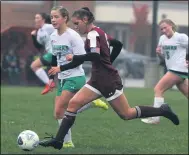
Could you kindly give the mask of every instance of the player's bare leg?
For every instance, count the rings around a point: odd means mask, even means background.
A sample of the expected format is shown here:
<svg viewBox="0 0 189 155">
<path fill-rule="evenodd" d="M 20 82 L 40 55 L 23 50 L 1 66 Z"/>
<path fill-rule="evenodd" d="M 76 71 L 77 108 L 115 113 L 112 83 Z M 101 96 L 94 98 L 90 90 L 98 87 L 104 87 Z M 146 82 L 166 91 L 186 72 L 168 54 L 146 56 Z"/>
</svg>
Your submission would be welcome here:
<svg viewBox="0 0 189 155">
<path fill-rule="evenodd" d="M 46 147 L 53 147 L 56 149 L 61 149 L 63 141 L 62 140 L 65 136 L 69 129 L 70 128 L 71 128 L 74 123 L 76 116 L 77 110 L 87 103 L 100 97 L 100 95 L 96 93 L 85 87 L 83 87 L 70 101 L 66 112 L 65 113 L 63 120 L 56 136 L 56 137 L 51 139 L 51 140 L 43 142 L 40 142 L 39 145 Z M 179 123 L 178 117 L 172 112 L 169 106 L 164 104 L 160 108 L 156 108 L 147 106 L 138 106 L 134 108 L 130 108 L 130 107 L 127 102 L 126 98 L 123 94 L 118 97 L 110 102 L 111 105 L 116 112 L 122 119 L 126 120 L 138 118 L 156 116 L 163 116 L 171 120 L 174 124 L 178 125 Z"/>
<path fill-rule="evenodd" d="M 44 89 L 41 93 L 41 94 L 45 94 L 52 90 L 55 86 L 55 84 L 53 80 L 50 80 L 47 74 L 43 68 L 42 67 L 43 65 L 40 59 L 39 58 L 37 59 L 36 60 L 32 62 L 31 66 L 30 66 L 33 71 L 40 80 L 45 84 L 45 88 Z"/>
<path fill-rule="evenodd" d="M 188 79 L 185 79 L 185 80 L 181 82 L 176 85 L 177 87 L 184 96 L 188 99 L 188 87 L 189 89 L 188 84 Z"/>
<path fill-rule="evenodd" d="M 168 71 L 160 80 L 157 84 L 154 89 L 155 96 L 154 99 L 154 104 L 153 106 L 158 108 L 159 107 L 163 104 L 165 104 L 164 102 L 164 98 L 163 96 L 165 91 L 171 88 L 176 84 L 182 82 L 182 79 L 173 73 Z M 149 117 L 151 118 L 141 119 L 142 122 L 149 124 L 156 124 L 160 123 L 160 117 Z"/>
<path fill-rule="evenodd" d="M 64 115 L 64 113 L 67 108 L 67 106 L 70 100 L 74 95 L 76 93 L 73 93 L 65 90 L 63 91 L 62 92 L 61 96 L 56 96 L 55 101 L 54 115 L 56 120 L 57 120 L 60 127 L 62 120 L 62 119 Z M 64 142 L 63 147 L 66 148 L 73 148 L 74 146 L 73 141 L 72 143 L 71 129 L 72 128 L 70 128 L 64 139 Z"/>
<path fill-rule="evenodd" d="M 45 147 L 53 146 L 51 147 L 53 147 L 57 149 L 61 149 L 62 147 L 63 140 L 68 131 L 72 126 L 74 123 L 76 116 L 78 110 L 85 105 L 98 98 L 102 96 L 95 93 L 89 89 L 85 87 L 83 87 L 78 91 L 70 101 L 68 105 L 67 111 L 66 111 L 60 127 L 58 132 L 55 138 L 50 139 L 52 140 L 46 141 L 42 141 L 38 144 Z"/>
</svg>

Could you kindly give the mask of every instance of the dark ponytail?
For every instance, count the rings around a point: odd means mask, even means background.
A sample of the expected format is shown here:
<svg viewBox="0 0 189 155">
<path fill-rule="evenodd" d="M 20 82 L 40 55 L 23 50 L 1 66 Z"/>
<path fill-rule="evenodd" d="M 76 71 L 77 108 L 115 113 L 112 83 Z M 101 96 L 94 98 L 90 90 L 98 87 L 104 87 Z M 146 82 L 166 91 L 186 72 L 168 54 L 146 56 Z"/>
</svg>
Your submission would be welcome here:
<svg viewBox="0 0 189 155">
<path fill-rule="evenodd" d="M 82 18 L 86 17 L 88 18 L 88 24 L 92 23 L 95 19 L 93 14 L 88 7 L 82 7 L 81 9 L 77 10 L 73 13 L 72 17 L 76 17 L 80 19 L 84 19 Z"/>
<path fill-rule="evenodd" d="M 80 9 L 83 9 L 89 12 L 90 12 L 90 9 L 87 7 L 83 7 Z"/>
<path fill-rule="evenodd" d="M 50 15 L 47 15 L 45 21 L 45 23 L 50 24 L 51 24 L 51 19 Z"/>
<path fill-rule="evenodd" d="M 39 13 L 37 14 L 41 15 L 42 19 L 44 19 L 46 24 L 51 24 L 51 20 L 50 15 L 49 15 L 45 13 Z"/>
</svg>

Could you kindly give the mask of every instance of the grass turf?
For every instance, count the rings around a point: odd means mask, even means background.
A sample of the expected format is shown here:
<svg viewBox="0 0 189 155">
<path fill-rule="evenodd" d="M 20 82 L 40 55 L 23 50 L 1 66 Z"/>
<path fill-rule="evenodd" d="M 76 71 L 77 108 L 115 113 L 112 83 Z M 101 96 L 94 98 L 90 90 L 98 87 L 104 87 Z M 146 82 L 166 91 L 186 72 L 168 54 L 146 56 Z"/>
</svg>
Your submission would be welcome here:
<svg viewBox="0 0 189 155">
<path fill-rule="evenodd" d="M 27 129 L 35 131 L 42 140 L 45 132 L 51 133 L 55 135 L 58 128 L 57 121 L 54 120 L 53 115 L 53 111 L 55 91 L 44 96 L 40 95 L 41 89 L 43 88 L 35 87 L 1 87 L 1 153 L 3 154 L 7 153 L 12 154 L 41 154 L 39 153 L 48 154 L 82 154 L 86 153 L 91 154 L 149 154 L 155 154 L 159 153 L 170 154 L 188 154 L 188 102 L 184 96 L 177 91 L 168 91 L 165 95 L 166 102 L 170 104 L 172 108 L 178 115 L 180 119 L 180 125 L 178 126 L 173 125 L 170 121 L 162 117 L 160 125 L 150 125 L 142 123 L 139 119 L 127 121 L 122 121 L 110 107 L 108 111 L 96 108 L 92 108 L 78 115 L 74 126 L 72 129 L 72 137 L 75 147 L 74 149 L 63 149 L 59 151 L 52 148 L 37 147 L 34 151 L 29 152 L 25 152 L 19 149 L 17 145 L 17 137 L 20 132 Z M 140 105 L 152 105 L 153 101 L 153 89 L 126 88 L 125 92 L 131 106 Z"/>
</svg>

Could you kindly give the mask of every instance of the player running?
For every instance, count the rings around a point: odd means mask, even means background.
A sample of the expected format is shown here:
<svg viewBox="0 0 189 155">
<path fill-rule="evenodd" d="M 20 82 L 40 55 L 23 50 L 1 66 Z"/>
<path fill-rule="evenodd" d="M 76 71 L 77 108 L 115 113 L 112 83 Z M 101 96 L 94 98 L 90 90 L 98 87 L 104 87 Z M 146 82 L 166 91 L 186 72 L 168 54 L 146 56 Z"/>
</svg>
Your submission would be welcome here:
<svg viewBox="0 0 189 155">
<path fill-rule="evenodd" d="M 156 52 L 159 56 L 163 56 L 165 58 L 166 66 L 168 70 L 168 71 L 160 80 L 157 84 L 154 89 L 155 94 L 154 103 L 154 107 L 159 107 L 163 104 L 165 104 L 164 101 L 164 96 L 163 98 L 165 91 L 166 91 L 176 85 L 179 91 L 188 99 L 188 65 L 187 67 L 188 59 L 188 36 L 185 34 L 176 32 L 176 27 L 174 23 L 169 19 L 164 19 L 160 22 L 159 26 L 163 35 L 161 35 L 159 41 L 158 46 L 156 50 Z M 160 117 L 149 117 L 151 118 L 142 119 L 142 122 L 150 124 L 156 124 L 160 123 Z"/>
<path fill-rule="evenodd" d="M 35 26 L 37 30 L 33 30 L 31 33 L 33 41 L 34 44 L 36 48 L 40 49 L 44 47 L 46 53 L 41 57 L 32 62 L 31 67 L 31 68 L 42 82 L 46 85 L 44 89 L 41 93 L 42 95 L 47 93 L 55 87 L 55 82 L 53 81 L 53 77 L 50 77 L 50 80 L 49 78 L 42 66 L 50 66 L 52 57 L 52 49 L 50 40 L 50 36 L 55 29 L 54 28 L 51 23 L 51 21 L 50 16 L 45 13 L 37 13 L 35 16 Z"/>
<path fill-rule="evenodd" d="M 78 55 L 74 54 L 70 54 L 66 56 L 66 60 L 72 61 L 70 63 L 51 68 L 51 70 L 49 70 L 49 74 L 53 74 L 73 68 L 77 67 L 85 61 L 92 61 L 92 73 L 91 78 L 85 86 L 80 89 L 69 102 L 67 110 L 63 118 L 61 125 L 55 138 L 51 138 L 50 140 L 45 140 L 40 142 L 39 145 L 46 147 L 53 147 L 56 149 L 62 149 L 63 140 L 65 136 L 70 128 L 74 123 L 78 109 L 84 105 L 102 96 L 104 96 L 121 119 L 125 120 L 129 120 L 137 118 L 141 118 L 155 116 L 163 116 L 167 118 L 172 121 L 175 125 L 179 125 L 179 120 L 177 116 L 171 109 L 167 104 L 163 104 L 160 108 L 156 108 L 148 106 L 137 106 L 133 108 L 130 107 L 126 98 L 123 92 L 123 86 L 119 75 L 117 70 L 113 68 L 112 63 L 112 58 L 115 59 L 115 57 L 111 57 L 110 52 L 109 46 L 106 33 L 101 29 L 97 27 L 93 24 L 94 17 L 90 10 L 85 8 L 86 9 L 81 9 L 74 12 L 72 17 L 72 21 L 75 26 L 81 34 L 87 34 L 87 38 L 85 42 L 85 48 L 88 54 Z"/>
<path fill-rule="evenodd" d="M 52 24 L 55 29 L 55 30 L 52 34 L 51 33 L 50 40 L 52 47 L 52 55 L 53 53 L 52 61 L 52 65 L 55 66 L 59 65 L 57 66 L 63 65 L 69 63 L 69 61 L 67 61 L 65 56 L 68 54 L 81 55 L 85 54 L 84 43 L 82 39 L 78 33 L 67 26 L 67 24 L 69 20 L 69 15 L 68 11 L 64 8 L 60 7 L 54 7 L 51 12 L 51 16 Z M 82 67 L 82 65 L 79 65 L 79 66 L 66 71 L 64 71 L 58 74 L 58 83 L 57 92 L 55 100 L 54 116 L 58 121 L 59 125 L 60 125 L 66 109 L 68 103 L 78 90 L 81 89 L 86 82 L 85 73 Z M 102 108 L 106 110 L 108 109 L 108 105 L 99 99 L 87 104 L 79 109 L 78 109 L 77 113 L 81 112 L 87 109 L 95 106 L 96 107 Z M 72 141 L 71 133 L 71 129 L 70 129 L 64 139 L 64 142 L 63 147 L 67 148 L 68 147 L 74 147 L 74 145 Z M 54 58 L 58 58 L 55 60 L 54 62 Z"/>
</svg>

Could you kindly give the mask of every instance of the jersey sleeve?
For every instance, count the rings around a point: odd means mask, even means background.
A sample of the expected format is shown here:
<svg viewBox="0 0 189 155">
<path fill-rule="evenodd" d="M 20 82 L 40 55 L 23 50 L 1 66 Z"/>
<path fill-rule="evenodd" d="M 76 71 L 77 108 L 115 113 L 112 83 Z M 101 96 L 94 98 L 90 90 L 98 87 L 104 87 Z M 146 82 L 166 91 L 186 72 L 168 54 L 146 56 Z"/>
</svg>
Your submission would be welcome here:
<svg viewBox="0 0 189 155">
<path fill-rule="evenodd" d="M 86 52 L 84 46 L 84 42 L 82 38 L 81 38 L 79 34 L 77 35 L 75 35 L 71 37 L 71 42 L 72 50 L 74 55 L 81 55 L 86 54 Z"/>
<path fill-rule="evenodd" d="M 54 35 L 52 33 L 50 36 L 50 44 L 51 50 L 48 52 L 50 53 L 54 56 L 56 56 L 55 51 L 54 53 L 53 47 Z"/>
<path fill-rule="evenodd" d="M 180 45 L 185 48 L 188 48 L 188 36 L 185 34 L 180 34 L 179 39 L 178 40 Z"/>
<path fill-rule="evenodd" d="M 89 32 L 86 39 L 86 43 L 88 47 L 86 48 L 89 48 L 91 53 L 94 53 L 95 52 L 100 54 L 100 43 L 99 34 L 97 32 L 93 30 L 94 31 Z"/>
<path fill-rule="evenodd" d="M 47 52 L 52 54 L 52 44 L 50 40 L 48 40 L 46 44 L 45 49 Z"/>
<path fill-rule="evenodd" d="M 52 25 L 53 24 L 47 24 L 45 28 L 45 29 L 49 35 L 51 35 L 55 29 L 54 28 Z"/>
<path fill-rule="evenodd" d="M 160 47 L 161 49 L 161 55 L 158 55 L 158 57 L 164 58 L 164 54 L 162 50 L 163 43 L 164 39 L 164 35 L 161 35 L 159 39 L 157 47 Z"/>
<path fill-rule="evenodd" d="M 161 35 L 163 36 L 160 36 L 158 44 L 158 46 L 162 46 L 163 38 L 165 36 Z"/>
<path fill-rule="evenodd" d="M 52 53 L 52 42 L 50 38 L 50 36 L 47 36 L 46 40 L 45 41 L 45 48 L 46 52 L 51 53 Z"/>
</svg>

